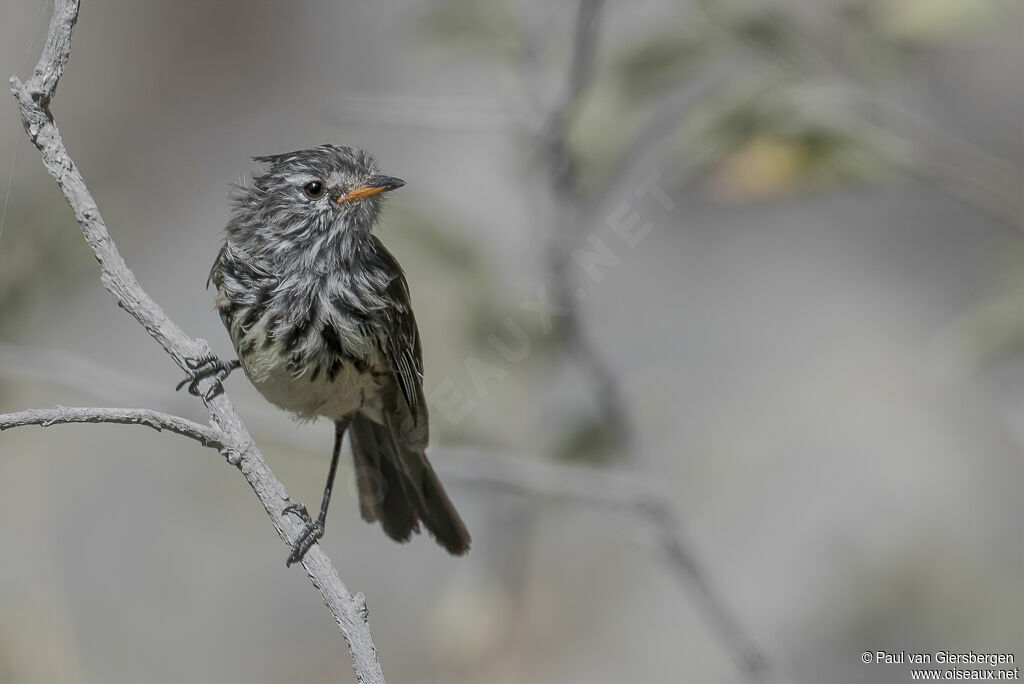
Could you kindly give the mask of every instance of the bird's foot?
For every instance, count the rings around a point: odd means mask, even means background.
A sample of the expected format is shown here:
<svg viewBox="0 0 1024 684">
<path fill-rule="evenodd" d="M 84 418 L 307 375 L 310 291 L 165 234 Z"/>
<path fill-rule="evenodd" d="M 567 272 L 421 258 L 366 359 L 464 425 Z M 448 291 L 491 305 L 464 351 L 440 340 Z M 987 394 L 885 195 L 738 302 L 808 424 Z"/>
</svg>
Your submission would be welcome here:
<svg viewBox="0 0 1024 684">
<path fill-rule="evenodd" d="M 184 360 L 188 368 L 185 379 L 176 386 L 176 391 L 180 391 L 183 387 L 188 386 L 188 392 L 196 396 L 202 396 L 204 400 L 208 401 L 223 392 L 222 381 L 228 377 L 232 371 L 240 367 L 240 361 L 236 359 L 232 361 L 224 361 L 215 355 L 211 354 L 195 358 L 188 358 Z M 197 386 L 203 379 L 213 377 L 215 382 L 205 395 L 201 395 Z"/>
<path fill-rule="evenodd" d="M 293 503 L 283 508 L 282 514 L 292 513 L 301 519 L 305 525 L 304 530 L 292 546 L 292 552 L 286 562 L 286 566 L 301 561 L 313 544 L 317 542 L 324 534 L 324 525 L 322 520 L 313 521 L 305 506 L 299 503 Z"/>
</svg>

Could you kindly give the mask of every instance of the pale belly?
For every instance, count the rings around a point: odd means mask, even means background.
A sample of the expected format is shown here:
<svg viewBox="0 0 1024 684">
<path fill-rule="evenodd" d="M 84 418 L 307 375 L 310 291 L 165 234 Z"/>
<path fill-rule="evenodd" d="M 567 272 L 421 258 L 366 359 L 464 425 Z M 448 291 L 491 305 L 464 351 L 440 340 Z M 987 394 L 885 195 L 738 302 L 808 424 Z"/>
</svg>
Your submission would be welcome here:
<svg viewBox="0 0 1024 684">
<path fill-rule="evenodd" d="M 326 359 L 319 363 L 310 364 L 300 372 L 288 369 L 281 361 L 281 352 L 273 347 L 266 349 L 254 349 L 241 358 L 242 368 L 253 384 L 267 400 L 303 419 L 312 419 L 319 416 L 337 419 L 359 410 L 379 423 L 382 419 L 382 393 L 387 377 L 382 370 L 361 370 L 349 363 L 340 362 L 332 379 L 330 373 L 331 361 Z"/>
</svg>

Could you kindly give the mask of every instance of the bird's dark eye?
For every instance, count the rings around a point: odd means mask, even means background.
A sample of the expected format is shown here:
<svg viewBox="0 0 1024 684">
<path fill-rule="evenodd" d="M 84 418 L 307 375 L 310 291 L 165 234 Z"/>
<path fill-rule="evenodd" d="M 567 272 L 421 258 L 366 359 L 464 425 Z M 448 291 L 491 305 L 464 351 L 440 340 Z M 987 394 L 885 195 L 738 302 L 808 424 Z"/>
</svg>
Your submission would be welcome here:
<svg viewBox="0 0 1024 684">
<path fill-rule="evenodd" d="M 306 196 L 314 199 L 322 196 L 324 189 L 322 182 L 317 180 L 313 180 L 304 185 L 303 190 Z"/>
</svg>

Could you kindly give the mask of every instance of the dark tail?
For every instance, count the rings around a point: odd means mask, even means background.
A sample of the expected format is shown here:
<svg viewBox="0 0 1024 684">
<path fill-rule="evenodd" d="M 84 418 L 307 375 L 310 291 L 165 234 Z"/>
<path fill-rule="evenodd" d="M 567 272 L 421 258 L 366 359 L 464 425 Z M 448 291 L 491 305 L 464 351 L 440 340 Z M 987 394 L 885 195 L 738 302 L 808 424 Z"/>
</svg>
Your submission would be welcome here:
<svg viewBox="0 0 1024 684">
<path fill-rule="evenodd" d="M 451 502 L 423 452 L 402 447 L 390 426 L 378 424 L 358 413 L 353 419 L 349 430 L 362 518 L 369 522 L 379 519 L 385 532 L 394 539 L 401 542 L 407 541 L 413 532 L 418 532 L 420 521 L 442 547 L 455 556 L 463 554 L 469 549 L 470 537 L 462 520 Z"/>
</svg>

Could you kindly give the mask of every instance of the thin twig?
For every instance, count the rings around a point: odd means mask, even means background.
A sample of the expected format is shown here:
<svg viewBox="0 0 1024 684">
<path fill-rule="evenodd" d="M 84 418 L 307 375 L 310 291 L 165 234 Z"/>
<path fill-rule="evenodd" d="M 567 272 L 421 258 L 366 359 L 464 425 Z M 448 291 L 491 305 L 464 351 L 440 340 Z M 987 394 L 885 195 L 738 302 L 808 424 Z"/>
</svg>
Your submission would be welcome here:
<svg viewBox="0 0 1024 684">
<path fill-rule="evenodd" d="M 438 468 L 446 477 L 470 486 L 504 491 L 524 496 L 583 505 L 608 510 L 635 509 L 643 502 L 668 498 L 668 492 L 647 478 L 621 468 L 599 468 L 582 465 L 567 465 L 525 456 L 450 447 L 434 449 L 432 453 Z"/>
<path fill-rule="evenodd" d="M 594 347 L 578 309 L 569 271 L 574 229 L 580 217 L 584 215 L 578 190 L 579 176 L 568 139 L 571 122 L 593 78 L 603 0 L 580 0 L 576 16 L 573 50 L 566 76 L 564 90 L 549 112 L 539 134 L 538 145 L 551 199 L 552 228 L 547 247 L 547 270 L 552 299 L 564 312 L 559 319 L 559 329 L 575 363 L 579 365 L 595 385 L 593 394 L 599 406 L 602 423 L 624 442 L 628 442 L 632 432 L 631 421 L 616 378 Z"/>
<path fill-rule="evenodd" d="M 921 115 L 869 89 L 860 87 L 851 80 L 841 85 L 873 106 L 875 116 L 883 127 L 908 140 L 913 148 L 908 158 L 895 157 L 896 163 L 903 163 L 908 170 L 947 193 L 1020 230 L 1024 230 L 1024 203 L 1021 198 L 1021 189 L 1024 184 L 1024 170 L 982 149 Z"/>
<path fill-rule="evenodd" d="M 576 17 L 573 50 L 562 100 L 556 109 L 556 114 L 567 118 L 578 105 L 580 99 L 592 82 L 599 35 L 601 14 L 604 8 L 604 0 L 580 0 Z"/>
<path fill-rule="evenodd" d="M 186 335 L 143 290 L 121 257 L 79 170 L 66 150 L 50 110 L 50 104 L 70 54 L 72 30 L 78 18 L 79 0 L 55 0 L 54 11 L 45 45 L 31 78 L 23 84 L 15 75 L 10 79 L 11 90 L 18 103 L 23 124 L 31 140 L 40 152 L 44 165 L 56 181 L 72 209 L 84 236 L 100 266 L 102 283 L 124 309 L 138 321 L 183 370 L 187 367 L 186 360 L 201 357 L 211 352 L 207 341 Z M 280 537 L 290 546 L 303 530 L 296 516 L 285 516 L 282 511 L 290 502 L 282 485 L 273 475 L 226 395 L 222 393 L 204 400 L 229 462 L 238 467 L 262 503 Z M 316 545 L 307 553 L 302 565 L 334 617 L 350 649 L 357 678 L 364 683 L 384 682 L 383 675 L 370 632 L 363 594 L 350 594 L 325 553 Z M 199 385 L 204 394 L 215 380 L 207 379 Z"/>
<path fill-rule="evenodd" d="M 0 431 L 16 427 L 31 425 L 47 427 L 57 424 L 86 423 L 136 424 L 152 428 L 158 431 L 166 430 L 196 440 L 203 446 L 220 450 L 224 446 L 221 440 L 221 434 L 215 429 L 178 416 L 143 408 L 82 408 L 58 406 L 52 409 L 29 409 L 7 414 L 0 414 Z"/>
</svg>

